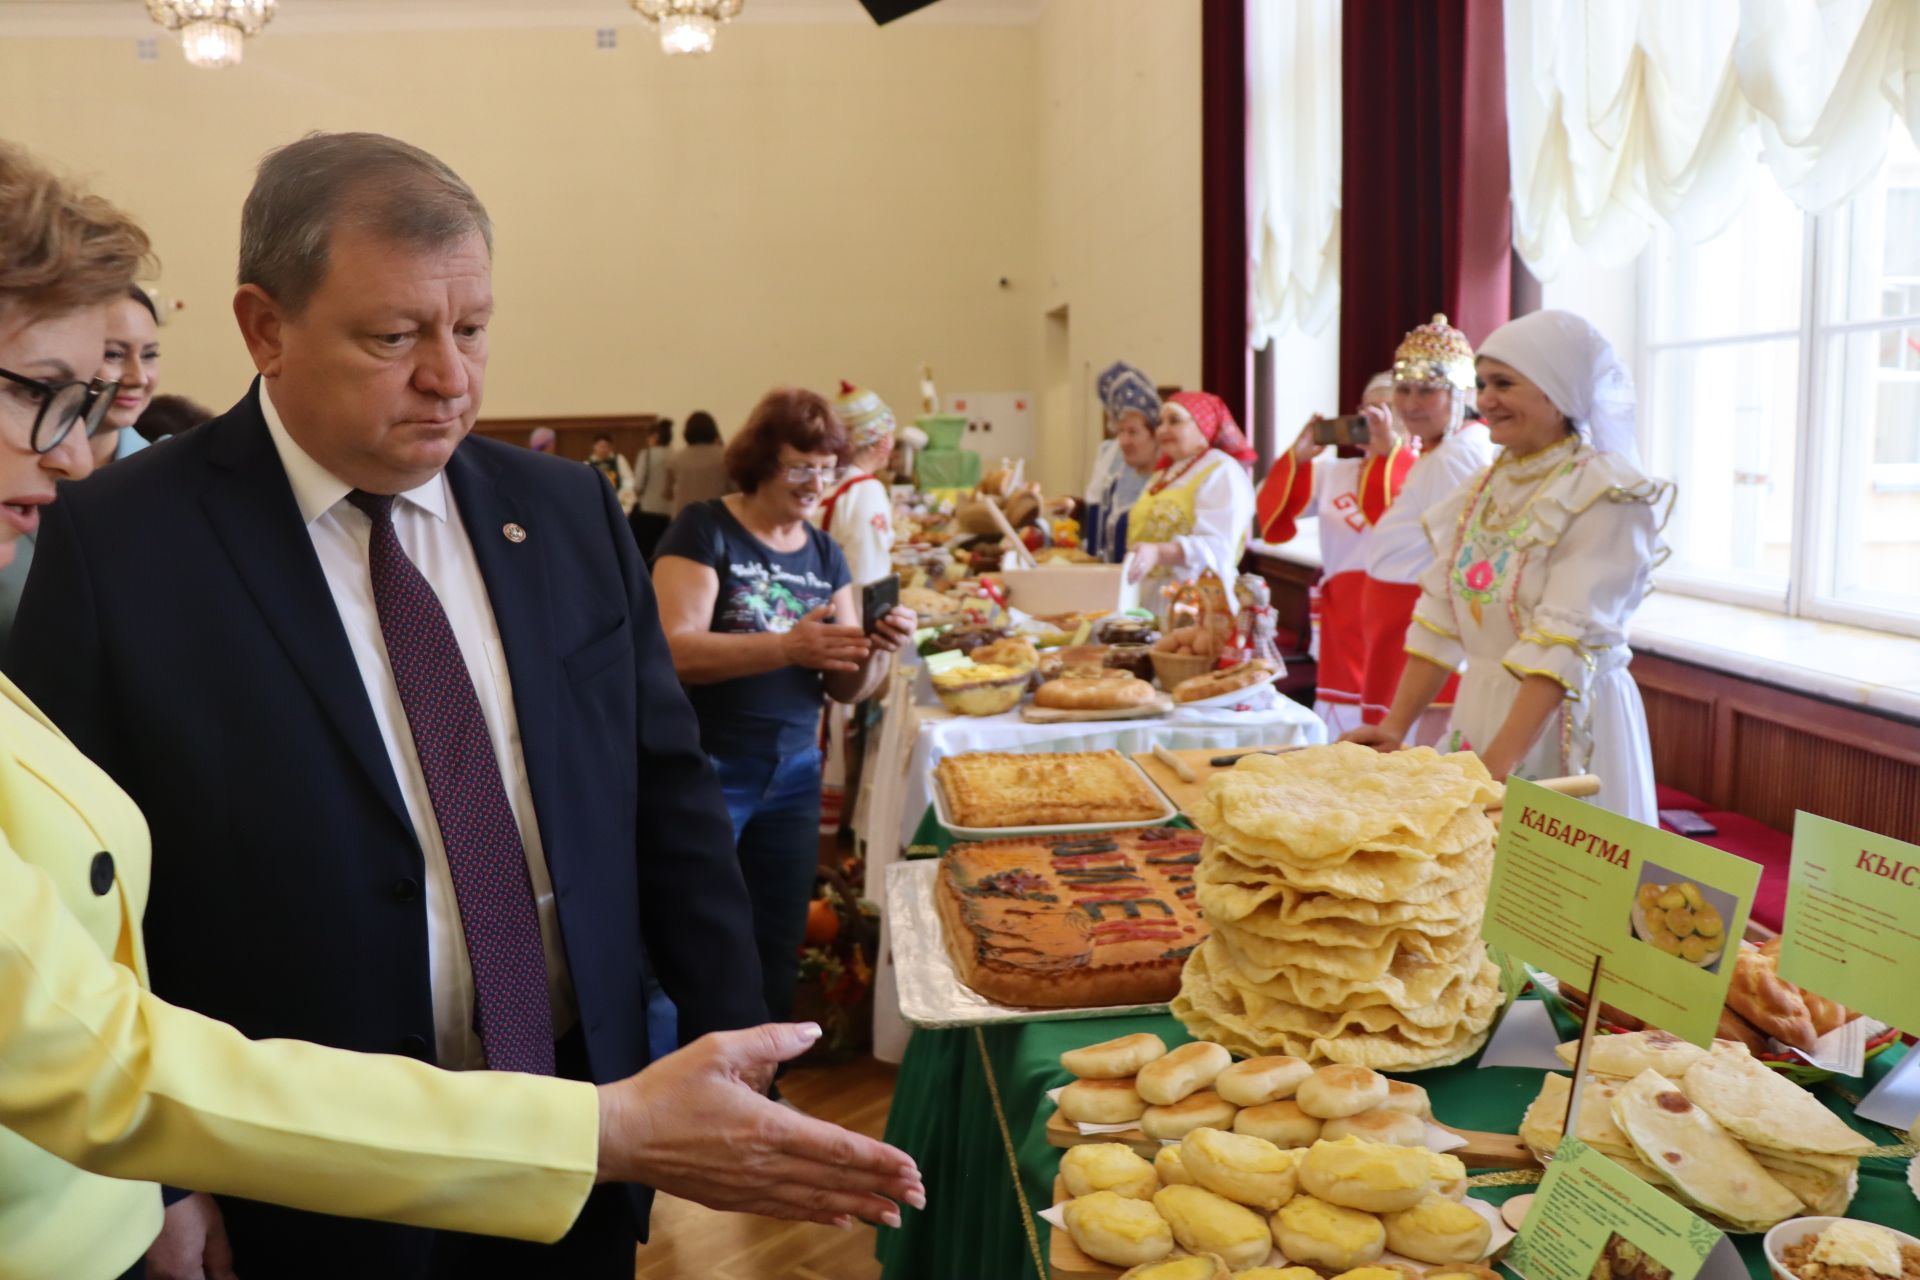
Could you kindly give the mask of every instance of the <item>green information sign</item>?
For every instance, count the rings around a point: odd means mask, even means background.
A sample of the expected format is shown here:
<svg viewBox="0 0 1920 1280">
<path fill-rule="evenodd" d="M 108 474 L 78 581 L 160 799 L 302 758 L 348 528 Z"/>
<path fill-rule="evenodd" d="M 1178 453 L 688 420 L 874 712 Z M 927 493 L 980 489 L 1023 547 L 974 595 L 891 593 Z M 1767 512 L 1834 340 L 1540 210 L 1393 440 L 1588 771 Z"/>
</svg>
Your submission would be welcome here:
<svg viewBox="0 0 1920 1280">
<path fill-rule="evenodd" d="M 1781 978 L 1904 1031 L 1920 1031 L 1920 924 L 1920 847 L 1800 811 L 1796 817 L 1787 905 L 1778 958 Z"/>
<path fill-rule="evenodd" d="M 1506 1257 L 1507 1264 L 1530 1280 L 1585 1280 L 1594 1275 L 1662 1276 L 1662 1280 L 1694 1280 L 1724 1234 L 1652 1186 L 1575 1139 L 1563 1140 L 1544 1178 L 1524 1224 Z"/>
<path fill-rule="evenodd" d="M 1603 1001 L 1699 1045 L 1711 1045 L 1734 967 L 1732 958 L 1744 931 L 1760 873 L 1759 865 L 1515 778 L 1508 786 L 1483 932 L 1489 943 L 1565 981 L 1584 987 L 1597 957 L 1603 961 Z"/>
</svg>

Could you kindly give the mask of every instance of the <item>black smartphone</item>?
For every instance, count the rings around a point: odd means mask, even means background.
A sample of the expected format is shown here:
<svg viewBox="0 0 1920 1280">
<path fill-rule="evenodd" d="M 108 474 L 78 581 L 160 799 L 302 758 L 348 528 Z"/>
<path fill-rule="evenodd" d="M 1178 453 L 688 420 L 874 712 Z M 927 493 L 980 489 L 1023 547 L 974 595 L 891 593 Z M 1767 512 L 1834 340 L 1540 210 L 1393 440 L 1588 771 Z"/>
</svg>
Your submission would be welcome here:
<svg viewBox="0 0 1920 1280">
<path fill-rule="evenodd" d="M 861 589 L 862 626 L 864 633 L 870 635 L 876 631 L 880 621 L 900 603 L 900 579 L 897 573 L 864 585 Z"/>
<path fill-rule="evenodd" d="M 1313 424 L 1313 438 L 1316 445 L 1365 446 L 1370 439 L 1370 422 L 1364 415 L 1345 415 L 1329 419 L 1323 419 Z"/>
<path fill-rule="evenodd" d="M 1659 809 L 1657 813 L 1658 818 L 1674 829 L 1678 833 L 1686 837 L 1709 836 L 1718 834 L 1718 828 L 1695 811 L 1682 809 Z"/>
</svg>

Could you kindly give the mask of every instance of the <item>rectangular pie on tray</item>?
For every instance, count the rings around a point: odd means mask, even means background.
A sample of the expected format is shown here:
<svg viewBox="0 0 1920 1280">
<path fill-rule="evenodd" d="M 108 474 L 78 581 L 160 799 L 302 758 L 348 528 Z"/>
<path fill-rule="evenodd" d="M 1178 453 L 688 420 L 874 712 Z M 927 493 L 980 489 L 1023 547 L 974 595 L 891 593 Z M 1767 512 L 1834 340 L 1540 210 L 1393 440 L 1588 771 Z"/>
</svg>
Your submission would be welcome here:
<svg viewBox="0 0 1920 1280">
<path fill-rule="evenodd" d="M 954 826 L 969 828 L 1008 828 L 1152 821 L 1168 815 L 1166 802 L 1141 772 L 1114 749 L 1098 752 L 1042 753 L 977 752 L 945 757 L 936 764 L 935 775 L 945 800 L 946 816 Z"/>
<path fill-rule="evenodd" d="M 1186 956 L 1207 936 L 1208 928 L 1195 900 L 1194 873 L 1205 837 L 1189 828 L 1150 827 L 1066 836 L 1036 835 L 954 845 L 942 859 L 935 892 L 949 954 L 963 983 L 991 999 L 1018 1007 L 1079 1008 L 1164 1002 L 1177 993 Z"/>
</svg>

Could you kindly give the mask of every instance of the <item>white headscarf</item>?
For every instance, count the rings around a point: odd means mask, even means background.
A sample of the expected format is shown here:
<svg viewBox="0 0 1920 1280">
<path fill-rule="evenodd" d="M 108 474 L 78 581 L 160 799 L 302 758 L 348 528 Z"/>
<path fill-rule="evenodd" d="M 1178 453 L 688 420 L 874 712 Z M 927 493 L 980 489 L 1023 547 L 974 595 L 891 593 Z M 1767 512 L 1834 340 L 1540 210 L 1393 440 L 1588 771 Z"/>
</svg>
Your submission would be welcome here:
<svg viewBox="0 0 1920 1280">
<path fill-rule="evenodd" d="M 1635 429 L 1635 394 L 1631 376 L 1606 338 L 1582 317 L 1566 311 L 1546 310 L 1526 314 L 1502 326 L 1481 343 L 1476 355 L 1504 362 L 1537 385 L 1597 451 L 1617 454 L 1637 470 L 1640 466 Z"/>
</svg>

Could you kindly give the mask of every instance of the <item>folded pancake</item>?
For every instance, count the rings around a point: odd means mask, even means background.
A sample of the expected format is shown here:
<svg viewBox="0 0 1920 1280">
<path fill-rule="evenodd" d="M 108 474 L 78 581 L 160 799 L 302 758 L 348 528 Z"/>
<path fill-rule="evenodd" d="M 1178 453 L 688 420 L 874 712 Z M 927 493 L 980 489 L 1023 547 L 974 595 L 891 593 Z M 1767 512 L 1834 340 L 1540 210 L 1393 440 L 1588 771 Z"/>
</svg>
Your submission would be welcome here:
<svg viewBox="0 0 1920 1280">
<path fill-rule="evenodd" d="M 1750 1146 L 1786 1152 L 1855 1157 L 1871 1152 L 1875 1143 L 1856 1132 L 1812 1095 L 1753 1058 L 1717 1053 L 1704 1058 L 1687 1069 L 1681 1084 L 1684 1093 L 1724 1128 Z"/>
<path fill-rule="evenodd" d="M 1582 1097 L 1576 1132 L 1581 1141 L 1598 1152 L 1618 1161 L 1640 1161 L 1635 1149 L 1613 1119 L 1612 1104 L 1620 1083 L 1589 1076 Z M 1543 1078 L 1541 1090 L 1524 1115 L 1518 1131 L 1520 1138 L 1543 1163 L 1551 1159 L 1561 1142 L 1571 1086 L 1571 1077 L 1550 1073 Z"/>
<path fill-rule="evenodd" d="M 1802 1212 L 1802 1201 L 1770 1175 L 1711 1115 L 1691 1101 L 1675 1082 L 1648 1068 L 1619 1090 L 1611 1102 L 1614 1119 L 1643 1162 L 1652 1167 L 1680 1200 L 1713 1215 L 1742 1231 L 1760 1231 Z"/>
<path fill-rule="evenodd" d="M 1653 1030 L 1595 1037 L 1590 1047 L 1585 1069 L 1595 1074 L 1630 1079 L 1649 1069 L 1672 1080 L 1680 1080 L 1692 1066 L 1710 1057 L 1708 1051 L 1665 1031 Z M 1571 1041 L 1556 1046 L 1556 1054 L 1569 1068 L 1574 1065 L 1579 1041 Z"/>
</svg>

